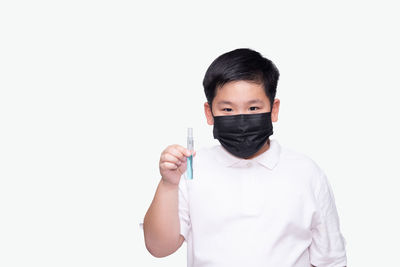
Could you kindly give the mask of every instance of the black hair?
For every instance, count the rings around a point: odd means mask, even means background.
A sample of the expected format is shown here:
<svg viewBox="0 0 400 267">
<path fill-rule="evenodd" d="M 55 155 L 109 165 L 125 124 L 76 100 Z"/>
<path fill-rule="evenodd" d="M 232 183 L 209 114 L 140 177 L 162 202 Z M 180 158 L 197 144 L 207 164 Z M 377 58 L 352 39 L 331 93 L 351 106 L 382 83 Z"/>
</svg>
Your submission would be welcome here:
<svg viewBox="0 0 400 267">
<path fill-rule="evenodd" d="M 223 54 L 216 58 L 211 64 L 207 70 L 203 82 L 203 86 L 207 101 L 211 109 L 212 102 L 216 94 L 217 88 L 221 87 L 228 82 L 242 80 L 254 82 L 263 85 L 266 94 L 270 102 L 272 109 L 272 105 L 275 98 L 277 85 L 279 78 L 279 71 L 272 61 L 262 56 L 259 52 L 246 48 L 239 48 Z"/>
</svg>

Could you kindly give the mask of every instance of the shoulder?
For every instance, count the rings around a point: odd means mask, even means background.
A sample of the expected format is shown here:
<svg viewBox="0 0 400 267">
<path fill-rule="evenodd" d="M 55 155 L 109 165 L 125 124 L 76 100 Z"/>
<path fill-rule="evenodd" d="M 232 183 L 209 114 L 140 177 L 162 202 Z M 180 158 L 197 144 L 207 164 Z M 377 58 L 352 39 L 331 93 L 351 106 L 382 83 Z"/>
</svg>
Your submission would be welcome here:
<svg viewBox="0 0 400 267">
<path fill-rule="evenodd" d="M 308 155 L 304 153 L 289 147 L 281 146 L 281 151 L 280 155 L 281 167 L 291 174 L 297 177 L 301 177 L 310 183 L 315 190 L 321 186 L 321 184 L 325 183 L 327 179 L 325 173 L 318 163 L 312 158 Z"/>
<path fill-rule="evenodd" d="M 300 167 L 311 172 L 319 173 L 323 171 L 322 170 L 315 160 L 313 159 L 308 155 L 304 153 L 297 150 L 295 150 L 289 147 L 281 146 L 281 159 L 282 163 L 293 166 L 294 167 Z"/>
<path fill-rule="evenodd" d="M 283 164 L 288 168 L 290 168 L 300 175 L 307 178 L 307 179 L 311 184 L 315 192 L 325 191 L 329 189 L 330 185 L 329 181 L 325 172 L 320 166 L 317 162 L 308 155 L 304 153 L 290 148 L 285 147 L 281 149 L 281 159 Z"/>
</svg>

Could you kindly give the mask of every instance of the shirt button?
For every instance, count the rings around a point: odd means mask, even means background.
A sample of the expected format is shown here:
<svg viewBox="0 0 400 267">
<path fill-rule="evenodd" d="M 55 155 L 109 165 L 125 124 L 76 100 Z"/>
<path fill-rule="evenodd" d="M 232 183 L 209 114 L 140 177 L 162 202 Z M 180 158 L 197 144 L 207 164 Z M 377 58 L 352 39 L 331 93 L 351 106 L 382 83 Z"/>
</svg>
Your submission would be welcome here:
<svg viewBox="0 0 400 267">
<path fill-rule="evenodd" d="M 249 167 L 253 164 L 250 162 L 249 162 L 245 165 L 248 167 Z"/>
</svg>

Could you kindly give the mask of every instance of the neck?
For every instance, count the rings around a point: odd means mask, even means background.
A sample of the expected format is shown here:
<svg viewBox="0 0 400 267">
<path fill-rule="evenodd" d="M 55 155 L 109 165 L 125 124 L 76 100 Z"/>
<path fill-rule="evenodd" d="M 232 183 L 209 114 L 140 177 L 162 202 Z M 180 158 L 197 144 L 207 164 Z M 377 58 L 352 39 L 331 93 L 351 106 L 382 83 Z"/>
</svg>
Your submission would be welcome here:
<svg viewBox="0 0 400 267">
<path fill-rule="evenodd" d="M 253 155 L 251 157 L 247 158 L 244 159 L 250 159 L 254 158 L 268 150 L 270 146 L 270 139 L 268 138 L 267 142 L 264 144 L 262 148 Z"/>
</svg>

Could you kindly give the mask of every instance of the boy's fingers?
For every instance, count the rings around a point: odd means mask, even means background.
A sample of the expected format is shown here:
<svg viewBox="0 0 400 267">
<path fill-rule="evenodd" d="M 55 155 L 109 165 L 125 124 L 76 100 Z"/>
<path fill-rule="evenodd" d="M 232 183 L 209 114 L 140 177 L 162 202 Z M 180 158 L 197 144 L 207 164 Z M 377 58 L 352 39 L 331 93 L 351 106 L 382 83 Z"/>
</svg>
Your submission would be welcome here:
<svg viewBox="0 0 400 267">
<path fill-rule="evenodd" d="M 195 151 L 191 151 L 188 149 L 180 145 L 175 144 L 177 145 L 172 145 L 168 147 L 164 151 L 164 153 L 168 153 L 172 154 L 181 160 L 184 160 L 184 157 L 188 157 L 192 155 L 194 156 L 196 153 Z"/>
<path fill-rule="evenodd" d="M 177 164 L 180 164 L 181 162 L 181 160 L 174 155 L 171 155 L 173 154 L 166 152 L 168 153 L 163 154 L 163 161 L 170 162 Z"/>
<path fill-rule="evenodd" d="M 174 170 L 175 170 L 179 167 L 175 164 L 170 162 L 164 162 L 160 164 L 161 168 L 163 169 Z"/>
<path fill-rule="evenodd" d="M 174 147 L 172 147 L 168 152 L 172 154 L 176 157 L 180 159 L 180 160 L 184 160 L 185 159 L 185 155 L 178 149 Z"/>
<path fill-rule="evenodd" d="M 175 148 L 179 150 L 181 153 L 187 157 L 189 157 L 191 155 L 190 151 L 186 148 L 182 147 L 184 146 L 176 145 Z"/>
</svg>

